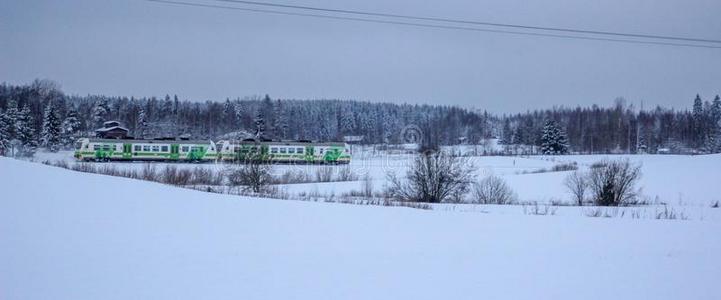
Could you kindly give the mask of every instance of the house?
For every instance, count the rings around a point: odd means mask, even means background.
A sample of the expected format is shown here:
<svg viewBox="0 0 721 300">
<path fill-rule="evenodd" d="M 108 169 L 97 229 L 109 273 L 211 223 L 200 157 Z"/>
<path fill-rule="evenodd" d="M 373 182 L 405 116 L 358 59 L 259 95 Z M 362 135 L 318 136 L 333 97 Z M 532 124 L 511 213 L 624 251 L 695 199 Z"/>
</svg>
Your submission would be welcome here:
<svg viewBox="0 0 721 300">
<path fill-rule="evenodd" d="M 100 138 L 115 139 L 123 139 L 128 137 L 129 130 L 121 126 L 120 122 L 116 121 L 108 121 L 103 123 L 103 127 L 95 130 L 96 137 Z"/>
</svg>

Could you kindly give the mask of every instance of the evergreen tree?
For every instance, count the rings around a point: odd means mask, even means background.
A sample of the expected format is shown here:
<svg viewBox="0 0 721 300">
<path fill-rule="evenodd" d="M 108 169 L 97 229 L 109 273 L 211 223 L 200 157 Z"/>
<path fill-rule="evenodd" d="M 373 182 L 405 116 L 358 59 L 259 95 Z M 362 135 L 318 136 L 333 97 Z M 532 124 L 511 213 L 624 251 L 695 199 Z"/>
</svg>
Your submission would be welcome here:
<svg viewBox="0 0 721 300">
<path fill-rule="evenodd" d="M 287 138 L 288 134 L 288 121 L 287 116 L 282 103 L 281 100 L 277 100 L 274 108 L 275 124 L 273 124 L 275 131 L 275 138 L 283 140 Z"/>
<path fill-rule="evenodd" d="M 697 94 L 694 102 L 692 110 L 693 124 L 693 132 L 697 147 L 704 145 L 705 141 L 705 127 L 706 123 L 702 99 L 701 101 L 700 95 Z"/>
<path fill-rule="evenodd" d="M 6 112 L 0 111 L 0 155 L 7 155 L 8 151 L 10 150 L 11 132 L 13 126 L 13 122 L 11 122 L 10 118 Z"/>
<path fill-rule="evenodd" d="M 110 113 L 109 106 L 107 100 L 102 100 L 97 103 L 94 107 L 92 113 L 92 117 L 95 128 L 102 128 L 104 123 L 107 119 Z"/>
<path fill-rule="evenodd" d="M 145 109 L 141 108 L 140 108 L 138 112 L 137 122 L 136 127 L 136 134 L 138 138 L 143 139 L 147 133 L 148 125 L 148 123 Z"/>
<path fill-rule="evenodd" d="M 222 128 L 227 131 L 234 131 L 238 129 L 237 126 L 236 109 L 235 104 L 231 103 L 229 99 L 226 99 L 223 110 L 222 123 Z"/>
<path fill-rule="evenodd" d="M 56 110 L 55 106 L 52 102 L 47 104 L 44 113 L 41 134 L 41 146 L 46 148 L 52 152 L 57 152 L 60 146 L 61 124 L 58 116 Z"/>
<path fill-rule="evenodd" d="M 7 108 L 4 114 L 5 118 L 6 118 L 6 122 L 10 124 L 6 131 L 9 140 L 11 141 L 14 139 L 16 139 L 17 133 L 15 129 L 15 126 L 19 112 L 19 107 L 17 101 L 12 99 L 7 103 Z"/>
<path fill-rule="evenodd" d="M 541 149 L 542 153 L 547 155 L 566 154 L 568 153 L 568 144 L 566 136 L 562 131 L 560 127 L 556 122 L 552 120 L 548 120 L 545 124 L 543 129 L 543 133 L 541 139 Z"/>
<path fill-rule="evenodd" d="M 67 116 L 63 121 L 61 127 L 61 142 L 64 147 L 70 147 L 78 137 L 80 133 L 81 128 L 81 124 L 76 109 L 71 105 L 68 109 Z"/>
<path fill-rule="evenodd" d="M 710 106 L 710 110 L 708 118 L 709 134 L 707 142 L 706 150 L 711 153 L 717 153 L 721 152 L 721 98 L 717 94 Z"/>
<path fill-rule="evenodd" d="M 261 103 L 260 111 L 259 112 L 261 117 L 260 120 L 262 120 L 262 130 L 256 132 L 256 135 L 261 134 L 259 135 L 263 137 L 272 139 L 275 131 L 274 124 L 275 126 L 274 110 L 274 106 L 272 101 L 270 97 L 266 94 Z M 258 124 L 256 119 L 256 128 Z"/>
<path fill-rule="evenodd" d="M 28 105 L 26 105 L 18 112 L 15 124 L 16 139 L 19 141 L 18 155 L 27 157 L 31 156 L 35 153 L 37 146 L 37 141 L 33 125 L 34 121 Z"/>
<path fill-rule="evenodd" d="M 254 121 L 255 129 L 256 129 L 255 134 L 255 138 L 259 139 L 260 138 L 264 137 L 265 129 L 265 121 L 263 113 L 259 110 L 259 111 Z"/>
</svg>

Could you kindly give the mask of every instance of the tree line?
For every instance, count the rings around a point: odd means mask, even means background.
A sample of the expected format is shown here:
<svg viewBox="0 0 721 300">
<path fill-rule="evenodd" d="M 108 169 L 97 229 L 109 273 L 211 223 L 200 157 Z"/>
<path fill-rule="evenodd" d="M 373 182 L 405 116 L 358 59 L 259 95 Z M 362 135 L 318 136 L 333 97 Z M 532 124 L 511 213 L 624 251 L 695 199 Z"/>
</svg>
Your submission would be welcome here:
<svg viewBox="0 0 721 300">
<path fill-rule="evenodd" d="M 94 130 L 109 120 L 120 121 L 136 138 L 185 137 L 197 139 L 239 138 L 298 139 L 320 141 L 341 140 L 347 136 L 361 137 L 360 142 L 366 144 L 419 142 L 428 147 L 466 143 L 477 144 L 495 136 L 505 145 L 529 145 L 557 153 L 635 153 L 666 148 L 674 152 L 720 152 L 720 137 L 721 101 L 717 95 L 713 101 L 704 101 L 698 96 L 694 99 L 691 110 L 676 110 L 657 107 L 650 110 L 638 110 L 619 99 L 613 107 L 559 108 L 500 116 L 455 106 L 381 103 L 347 100 L 309 100 L 273 99 L 269 96 L 228 99 L 224 101 L 199 101 L 180 100 L 177 95 L 161 97 L 121 97 L 98 95 L 66 95 L 54 81 L 36 80 L 28 85 L 0 84 L 0 152 L 7 154 L 11 148 L 15 155 L 31 155 L 39 146 L 53 151 L 71 146 L 75 138 L 94 135 Z M 549 144 L 549 136 L 553 141 L 554 145 Z"/>
</svg>

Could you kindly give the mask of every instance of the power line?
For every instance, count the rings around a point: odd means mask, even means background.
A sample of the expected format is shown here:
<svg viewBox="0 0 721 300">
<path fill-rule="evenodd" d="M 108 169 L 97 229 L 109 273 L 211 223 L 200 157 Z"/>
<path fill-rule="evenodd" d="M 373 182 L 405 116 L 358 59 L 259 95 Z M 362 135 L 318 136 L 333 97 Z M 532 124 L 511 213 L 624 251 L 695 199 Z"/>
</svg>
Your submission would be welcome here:
<svg viewBox="0 0 721 300">
<path fill-rule="evenodd" d="M 429 24 L 409 22 L 383 20 L 327 15 L 304 13 L 299 13 L 273 10 L 246 8 L 242 7 L 218 5 L 179 1 L 165 0 L 146 0 L 146 1 L 166 4 L 197 7 L 224 9 L 250 12 L 293 16 L 310 17 L 317 18 L 374 23 L 399 25 L 428 28 L 432 28 L 481 32 L 485 32 L 506 34 L 548 37 L 571 39 L 588 40 L 638 44 L 656 45 L 686 47 L 701 48 L 721 49 L 721 46 L 717 46 L 697 44 L 679 43 L 640 40 L 620 39 L 596 37 L 565 35 L 545 33 L 524 32 L 503 30 L 487 29 L 480 28 L 445 25 Z"/>
<path fill-rule="evenodd" d="M 375 12 L 340 9 L 335 9 L 287 4 L 265 2 L 238 0 L 212 0 L 214 1 L 236 3 L 261 6 L 287 8 L 307 10 L 370 16 L 407 19 L 412 20 L 432 21 L 462 24 L 482 25 L 489 26 L 512 28 L 550 31 L 601 35 L 656 39 L 673 40 L 691 42 L 721 43 L 721 40 L 697 38 L 673 36 L 642 34 L 615 32 L 552 27 L 547 27 L 513 24 L 478 21 L 435 17 L 427 17 Z"/>
</svg>

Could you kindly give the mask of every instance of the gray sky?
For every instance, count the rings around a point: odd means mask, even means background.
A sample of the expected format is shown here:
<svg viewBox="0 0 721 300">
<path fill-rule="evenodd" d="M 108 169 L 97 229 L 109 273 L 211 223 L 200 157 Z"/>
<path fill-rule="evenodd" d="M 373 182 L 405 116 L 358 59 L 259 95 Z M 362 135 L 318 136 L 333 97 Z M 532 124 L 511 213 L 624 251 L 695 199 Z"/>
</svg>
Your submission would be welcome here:
<svg viewBox="0 0 721 300">
<path fill-rule="evenodd" d="M 251 13 L 207 8 L 172 6 L 138 0 L 2 0 L 0 4 L 0 81 L 24 84 L 38 77 L 58 80 L 66 93 L 141 96 L 176 94 L 191 100 L 216 100 L 268 93 L 273 97 L 292 98 L 332 98 L 436 104 L 453 104 L 499 112 L 514 112 L 557 105 L 571 106 L 596 104 L 610 105 L 615 97 L 624 96 L 631 102 L 687 108 L 697 92 L 707 99 L 721 92 L 721 50 L 654 46 L 420 28 Z M 345 0 L 276 0 L 285 3 L 533 25 L 721 39 L 721 0 L 609 0 L 603 1 L 437 0 L 429 1 Z"/>
</svg>

